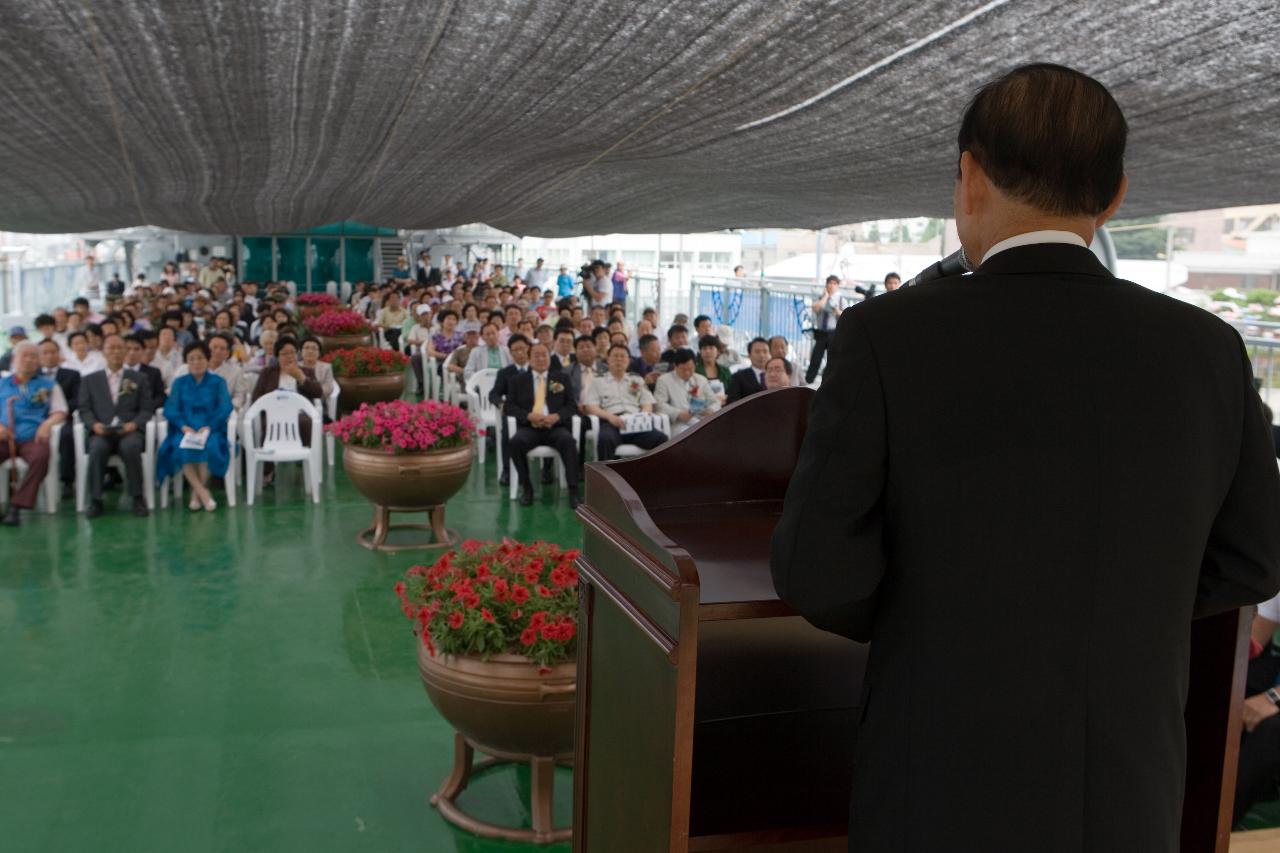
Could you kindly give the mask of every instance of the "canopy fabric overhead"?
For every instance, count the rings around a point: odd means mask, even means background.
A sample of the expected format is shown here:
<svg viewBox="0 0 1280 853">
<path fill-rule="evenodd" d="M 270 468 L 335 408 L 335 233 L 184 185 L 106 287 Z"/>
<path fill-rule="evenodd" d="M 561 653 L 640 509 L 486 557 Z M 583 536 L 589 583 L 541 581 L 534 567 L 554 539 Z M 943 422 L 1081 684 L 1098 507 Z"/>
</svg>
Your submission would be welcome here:
<svg viewBox="0 0 1280 853">
<path fill-rule="evenodd" d="M 379 0 L 167 3 L 119 0 L 7 0 L 0 45 L 0 229 L 23 231 L 83 231 L 146 224 L 206 233 L 277 233 L 346 219 L 399 228 L 430 228 L 484 221 L 511 233 L 556 236 L 613 232 L 694 231 L 747 226 L 813 227 L 878 218 L 950 214 L 958 118 L 977 85 L 1026 61 L 1058 61 L 1091 73 L 1110 86 L 1130 120 L 1129 194 L 1122 216 L 1274 201 L 1280 192 L 1280 3 L 1190 0 L 1036 2 L 928 0 L 909 4 L 830 0 Z"/>
</svg>

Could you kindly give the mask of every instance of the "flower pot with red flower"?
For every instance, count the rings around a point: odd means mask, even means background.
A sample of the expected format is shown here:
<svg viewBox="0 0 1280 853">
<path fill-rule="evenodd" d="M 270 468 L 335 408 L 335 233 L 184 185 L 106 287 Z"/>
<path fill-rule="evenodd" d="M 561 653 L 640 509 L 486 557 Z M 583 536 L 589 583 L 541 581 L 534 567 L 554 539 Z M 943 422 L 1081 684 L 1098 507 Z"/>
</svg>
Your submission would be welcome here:
<svg viewBox="0 0 1280 853">
<path fill-rule="evenodd" d="M 328 352 L 342 348 L 367 346 L 372 344 L 372 330 L 364 316 L 357 312 L 348 310 L 327 310 L 305 320 L 304 325 L 308 331 L 316 337 L 320 344 L 322 352 Z"/>
<path fill-rule="evenodd" d="M 438 711 L 456 729 L 454 770 L 431 801 L 446 819 L 463 828 L 486 836 L 538 843 L 566 840 L 572 832 L 551 826 L 554 765 L 571 763 L 576 676 L 577 552 L 540 541 L 527 545 L 508 540 L 498 543 L 468 540 L 430 566 L 414 566 L 394 589 L 419 638 L 418 653 L 419 669 L 426 692 Z M 532 766 L 532 829 L 515 829 L 486 823 L 462 812 L 455 801 L 476 767 L 505 762 L 529 762 Z M 478 765 L 473 761 L 476 750 L 494 757 Z"/>
<path fill-rule="evenodd" d="M 332 309 L 336 309 L 341 305 L 337 297 L 327 293 L 305 293 L 297 296 L 296 301 L 299 317 L 304 321 Z"/>
<path fill-rule="evenodd" d="M 409 363 L 409 357 L 397 351 L 373 347 L 357 347 L 324 353 L 322 360 L 331 364 L 334 375 L 340 387 L 339 408 L 343 413 L 353 411 L 363 404 L 373 404 L 397 400 L 402 396 L 405 385 L 405 371 Z"/>
<path fill-rule="evenodd" d="M 475 429 L 464 409 L 434 399 L 414 404 L 398 400 L 370 405 L 366 404 L 324 428 L 344 443 L 343 463 L 348 479 L 375 506 L 374 524 L 356 537 L 367 548 L 383 550 L 452 546 L 457 536 L 445 527 L 445 503 L 461 488 L 470 473 Z M 402 528 L 430 529 L 433 534 L 433 542 L 417 544 L 387 544 L 389 530 Z M 430 524 L 390 523 L 391 512 L 428 512 Z"/>
</svg>

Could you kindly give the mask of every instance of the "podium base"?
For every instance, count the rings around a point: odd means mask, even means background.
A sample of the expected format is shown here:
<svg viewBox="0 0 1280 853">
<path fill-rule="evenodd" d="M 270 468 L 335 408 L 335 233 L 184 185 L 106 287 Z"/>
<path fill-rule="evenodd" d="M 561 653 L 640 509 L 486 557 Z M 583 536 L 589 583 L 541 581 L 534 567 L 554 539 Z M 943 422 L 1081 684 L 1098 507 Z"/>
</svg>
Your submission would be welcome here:
<svg viewBox="0 0 1280 853">
<path fill-rule="evenodd" d="M 456 545 L 460 538 L 457 532 L 445 527 L 445 505 L 439 505 L 426 509 L 430 519 L 429 523 L 407 522 L 392 524 L 390 518 L 392 512 L 423 511 L 421 510 L 406 510 L 375 504 L 373 525 L 356 535 L 357 542 L 367 549 L 390 552 L 425 549 L 450 548 Z M 386 540 L 390 530 L 409 529 L 432 531 L 432 541 L 423 543 L 387 544 Z"/>
<path fill-rule="evenodd" d="M 461 734 L 455 733 L 455 759 L 452 771 L 437 793 L 431 796 L 430 802 L 449 823 L 481 837 L 544 845 L 571 840 L 572 828 L 554 829 L 552 816 L 555 766 L 572 766 L 572 755 L 558 756 L 539 756 L 504 753 L 474 744 Z M 529 829 L 506 827 L 482 821 L 463 812 L 455 801 L 468 784 L 474 773 L 497 765 L 528 762 L 531 766 L 531 811 L 533 827 Z M 477 749 L 492 756 L 475 761 Z"/>
</svg>

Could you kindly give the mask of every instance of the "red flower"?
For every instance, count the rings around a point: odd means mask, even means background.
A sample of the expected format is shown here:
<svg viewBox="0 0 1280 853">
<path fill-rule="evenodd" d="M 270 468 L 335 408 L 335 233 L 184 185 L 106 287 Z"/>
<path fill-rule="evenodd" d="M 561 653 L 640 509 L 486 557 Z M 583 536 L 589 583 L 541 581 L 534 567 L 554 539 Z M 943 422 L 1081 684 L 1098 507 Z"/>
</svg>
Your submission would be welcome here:
<svg viewBox="0 0 1280 853">
<path fill-rule="evenodd" d="M 448 619 L 449 625 L 452 629 L 457 629 L 461 628 L 464 622 L 464 617 L 462 613 L 456 610 L 455 612 L 451 613 Z"/>
<path fill-rule="evenodd" d="M 541 628 L 546 622 L 547 611 L 539 611 L 534 613 L 530 619 L 529 627 L 536 629 Z"/>
<path fill-rule="evenodd" d="M 490 623 L 494 623 L 495 621 L 493 614 L 486 608 L 481 608 L 481 618 Z"/>
<path fill-rule="evenodd" d="M 474 609 L 481 604 L 481 599 L 479 595 L 474 593 L 467 593 L 463 599 L 464 606 L 468 609 Z"/>
<path fill-rule="evenodd" d="M 540 583 L 537 587 L 538 595 L 544 598 L 551 598 L 554 594 L 550 588 Z"/>
<path fill-rule="evenodd" d="M 472 539 L 467 539 L 461 545 L 461 549 L 468 554 L 475 554 L 480 550 L 483 544 L 480 541 Z"/>
<path fill-rule="evenodd" d="M 517 583 L 512 588 L 511 593 L 511 597 L 514 602 L 518 604 L 523 604 L 529 599 L 530 595 L 528 589 Z"/>
<path fill-rule="evenodd" d="M 537 642 L 538 636 L 538 632 L 532 628 L 527 628 L 520 634 L 520 641 L 523 646 L 527 647 L 532 645 Z"/>
<path fill-rule="evenodd" d="M 407 587 L 403 581 L 400 581 L 395 584 L 394 591 L 397 597 L 403 599 L 405 596 Z"/>
</svg>

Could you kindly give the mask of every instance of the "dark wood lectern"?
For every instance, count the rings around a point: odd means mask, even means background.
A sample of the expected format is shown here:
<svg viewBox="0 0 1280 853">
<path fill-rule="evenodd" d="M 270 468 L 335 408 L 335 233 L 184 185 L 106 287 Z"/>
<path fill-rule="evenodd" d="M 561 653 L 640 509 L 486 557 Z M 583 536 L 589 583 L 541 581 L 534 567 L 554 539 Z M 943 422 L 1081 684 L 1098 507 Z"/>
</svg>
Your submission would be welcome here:
<svg viewBox="0 0 1280 853">
<path fill-rule="evenodd" d="M 631 460 L 587 466 L 586 504 L 578 511 L 584 527 L 576 737 L 574 847 L 580 853 L 646 853 L 725 850 L 758 852 L 845 851 L 852 746 L 861 698 L 861 677 L 868 647 L 816 630 L 776 599 L 769 571 L 769 542 L 806 428 L 811 391 L 786 388 L 743 400 L 653 452 Z M 1248 620 L 1234 611 L 1194 625 L 1193 670 L 1187 714 L 1189 762 L 1183 833 L 1183 851 L 1227 853 Z"/>
</svg>

